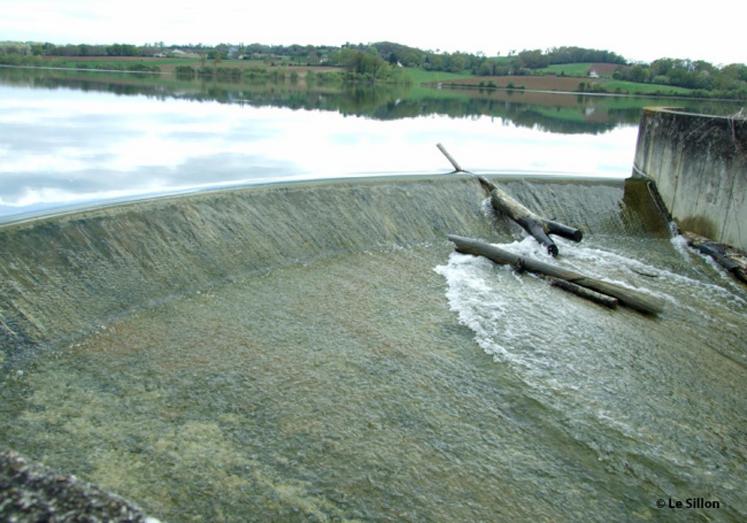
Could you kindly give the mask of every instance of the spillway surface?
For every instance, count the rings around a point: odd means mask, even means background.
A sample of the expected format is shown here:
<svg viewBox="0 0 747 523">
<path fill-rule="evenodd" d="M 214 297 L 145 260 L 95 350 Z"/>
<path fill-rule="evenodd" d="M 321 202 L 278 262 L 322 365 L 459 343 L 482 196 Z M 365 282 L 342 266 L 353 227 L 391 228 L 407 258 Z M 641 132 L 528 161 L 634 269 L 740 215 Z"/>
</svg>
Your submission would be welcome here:
<svg viewBox="0 0 747 523">
<path fill-rule="evenodd" d="M 674 511 L 656 508 L 657 500 L 717 499 L 719 508 L 690 510 L 688 516 L 735 522 L 747 517 L 747 403 L 745 399 L 747 294 L 718 269 L 669 238 L 647 216 L 632 188 L 613 183 L 505 183 L 507 190 L 528 204 L 587 230 L 583 243 L 561 242 L 560 264 L 650 293 L 666 301 L 666 311 L 655 319 L 625 309 L 609 310 L 568 295 L 537 278 L 451 251 L 446 232 L 479 236 L 517 252 L 545 257 L 539 245 L 491 213 L 476 182 L 420 180 L 404 183 L 334 184 L 168 201 L 7 228 L 2 237 L 7 247 L 3 309 L 5 332 L 0 438 L 7 446 L 139 502 L 149 513 L 169 521 L 228 520 L 668 520 Z M 162 211 L 175 231 L 189 223 L 191 253 L 211 244 L 214 251 L 184 261 L 165 256 L 181 242 L 157 227 Z M 94 263 L 121 279 L 73 281 L 62 278 Z M 22 254 L 43 239 L 68 246 L 67 263 L 48 254 Z M 262 231 L 261 216 L 274 224 L 275 241 Z M 245 212 L 240 233 L 226 216 Z M 310 232 L 329 223 L 323 240 Z M 213 266 L 222 248 L 224 273 Z"/>
</svg>

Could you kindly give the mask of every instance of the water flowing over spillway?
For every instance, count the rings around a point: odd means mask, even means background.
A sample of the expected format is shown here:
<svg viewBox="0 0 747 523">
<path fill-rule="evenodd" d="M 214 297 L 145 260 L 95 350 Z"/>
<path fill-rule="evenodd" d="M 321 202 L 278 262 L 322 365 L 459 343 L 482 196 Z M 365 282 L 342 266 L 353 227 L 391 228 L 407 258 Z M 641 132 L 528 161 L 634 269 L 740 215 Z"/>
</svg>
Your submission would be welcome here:
<svg viewBox="0 0 747 523">
<path fill-rule="evenodd" d="M 657 319 L 623 308 L 612 311 L 551 288 L 544 280 L 453 251 L 447 232 L 482 238 L 512 251 L 547 259 L 541 246 L 492 213 L 477 180 L 465 176 L 313 183 L 219 192 L 93 210 L 0 227 L 0 342 L 3 348 L 0 441 L 26 455 L 134 500 L 163 520 L 514 520 L 597 521 L 668 519 L 678 514 L 657 507 L 657 500 L 716 499 L 720 506 L 688 513 L 717 521 L 739 521 L 747 517 L 747 407 L 744 385 L 747 374 L 747 293 L 724 273 L 672 239 L 642 184 L 622 181 L 497 179 L 507 192 L 550 218 L 581 227 L 587 233 L 582 244 L 560 241 L 558 264 L 654 295 L 667 304 Z"/>
</svg>

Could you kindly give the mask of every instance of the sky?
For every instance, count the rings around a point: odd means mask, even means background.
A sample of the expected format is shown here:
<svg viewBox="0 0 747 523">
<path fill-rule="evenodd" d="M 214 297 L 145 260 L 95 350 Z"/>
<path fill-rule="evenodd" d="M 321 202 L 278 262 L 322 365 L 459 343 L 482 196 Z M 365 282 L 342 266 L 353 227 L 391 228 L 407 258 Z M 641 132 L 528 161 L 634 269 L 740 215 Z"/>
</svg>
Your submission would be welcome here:
<svg viewBox="0 0 747 523">
<path fill-rule="evenodd" d="M 216 0 L 201 2 L 162 0 L 97 1 L 81 0 L 0 0 L 0 40 L 45 41 L 56 43 L 126 43 L 141 44 L 160 41 L 170 44 L 189 44 L 246 43 L 340 45 L 346 42 L 365 43 L 387 40 L 431 50 L 481 52 L 487 55 L 506 54 L 511 50 L 540 49 L 569 45 L 611 50 L 633 61 L 649 61 L 662 57 L 701 59 L 717 64 L 747 63 L 747 48 L 744 44 L 744 22 L 747 17 L 747 2 L 714 0 L 692 7 L 681 1 L 630 0 L 620 3 L 575 0 L 493 1 L 461 0 L 457 2 L 382 0 L 368 2 L 317 0 L 298 1 L 278 0 L 252 2 L 245 0 Z"/>
</svg>

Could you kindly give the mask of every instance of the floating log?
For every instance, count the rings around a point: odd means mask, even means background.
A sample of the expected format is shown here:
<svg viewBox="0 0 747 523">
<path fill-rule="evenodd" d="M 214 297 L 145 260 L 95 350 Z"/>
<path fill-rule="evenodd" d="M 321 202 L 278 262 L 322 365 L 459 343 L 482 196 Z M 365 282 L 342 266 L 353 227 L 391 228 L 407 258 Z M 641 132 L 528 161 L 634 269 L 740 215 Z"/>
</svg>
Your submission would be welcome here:
<svg viewBox="0 0 747 523">
<path fill-rule="evenodd" d="M 579 243 L 582 239 L 584 234 L 580 230 L 542 217 L 534 213 L 497 186 L 482 176 L 478 176 L 479 181 L 485 190 L 490 193 L 491 205 L 499 212 L 508 216 L 523 228 L 541 244 L 546 247 L 547 251 L 553 256 L 558 256 L 558 247 L 548 234 L 555 234 Z"/>
<path fill-rule="evenodd" d="M 525 270 L 562 280 L 568 281 L 575 284 L 618 299 L 620 303 L 634 309 L 647 314 L 659 314 L 663 309 L 662 304 L 658 299 L 618 285 L 582 275 L 579 273 L 527 257 L 514 254 L 482 241 L 454 235 L 448 235 L 448 239 L 454 243 L 458 252 L 486 257 L 499 264 L 507 264 Z"/>
<path fill-rule="evenodd" d="M 550 285 L 571 293 L 609 308 L 616 308 L 619 302 L 617 298 L 600 293 L 566 280 L 548 277 Z"/>
</svg>

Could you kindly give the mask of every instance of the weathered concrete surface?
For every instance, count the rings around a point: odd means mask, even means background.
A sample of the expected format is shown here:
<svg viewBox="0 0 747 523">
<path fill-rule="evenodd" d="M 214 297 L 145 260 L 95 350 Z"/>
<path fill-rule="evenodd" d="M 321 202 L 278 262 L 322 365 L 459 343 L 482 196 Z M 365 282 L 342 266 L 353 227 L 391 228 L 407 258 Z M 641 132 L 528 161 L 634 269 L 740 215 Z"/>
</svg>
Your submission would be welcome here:
<svg viewBox="0 0 747 523">
<path fill-rule="evenodd" d="M 636 170 L 654 180 L 665 204 L 682 229 L 747 250 L 747 120 L 686 113 L 662 108 L 647 108 L 643 113 L 640 124 L 635 161 Z"/>
<path fill-rule="evenodd" d="M 293 184 L 234 190 L 152 200 L 49 217 L 0 227 L 0 353 L 10 358 L 23 352 L 21 348 L 73 340 L 101 328 L 109 321 L 130 313 L 135 307 L 147 306 L 242 275 L 344 252 L 360 252 L 384 245 L 409 245 L 439 241 L 448 249 L 445 234 L 453 231 L 489 239 L 496 236 L 496 226 L 486 217 L 481 203 L 486 195 L 472 176 L 443 176 L 357 180 Z M 602 180 L 526 182 L 505 180 L 500 184 L 530 207 L 590 232 L 624 228 L 638 231 L 636 214 L 619 213 L 622 183 Z"/>
<path fill-rule="evenodd" d="M 136 501 L 151 514 L 168 521 L 439 520 L 573 521 L 659 518 L 652 501 L 663 491 L 675 498 L 715 491 L 723 504 L 714 520 L 746 520 L 741 438 L 746 425 L 739 385 L 745 381 L 745 304 L 730 292 L 712 284 L 721 275 L 696 271 L 662 239 L 648 235 L 649 222 L 659 223 L 656 208 L 649 205 L 646 181 L 500 181 L 501 187 L 532 210 L 582 228 L 588 234 L 569 261 L 604 276 L 672 296 L 676 306 L 657 322 L 622 310 L 614 314 L 550 288 L 543 282 L 466 261 L 485 287 L 471 304 L 495 295 L 476 316 L 497 342 L 517 352 L 499 361 L 477 349 L 474 330 L 460 323 L 447 295 L 464 275 L 444 234 L 454 231 L 504 243 L 524 237 L 520 227 L 489 212 L 489 202 L 476 179 L 454 175 L 424 179 L 330 182 L 217 192 L 105 208 L 0 227 L 0 326 L 0 355 L 8 354 L 0 371 L 0 442 L 54 468 Z M 19 339 L 44 346 L 21 350 Z M 676 418 L 687 408 L 690 421 Z"/>
<path fill-rule="evenodd" d="M 84 522 L 104 521 L 128 523 L 158 523 L 157 519 L 146 516 L 139 507 L 122 498 L 69 475 L 62 475 L 42 465 L 29 462 L 14 451 L 0 452 L 0 520 L 11 522 Z"/>
</svg>

